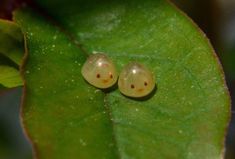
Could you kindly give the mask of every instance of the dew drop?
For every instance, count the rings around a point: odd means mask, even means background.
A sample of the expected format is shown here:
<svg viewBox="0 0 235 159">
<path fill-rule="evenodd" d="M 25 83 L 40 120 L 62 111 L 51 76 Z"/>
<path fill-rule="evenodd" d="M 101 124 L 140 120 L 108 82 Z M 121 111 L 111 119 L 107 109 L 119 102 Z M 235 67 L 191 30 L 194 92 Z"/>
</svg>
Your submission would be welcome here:
<svg viewBox="0 0 235 159">
<path fill-rule="evenodd" d="M 96 93 L 101 92 L 99 91 L 101 90 L 97 89 L 93 92 Z"/>
<path fill-rule="evenodd" d="M 88 144 L 82 139 L 79 140 L 79 141 L 82 146 L 86 146 Z"/>
<path fill-rule="evenodd" d="M 73 42 L 78 45 L 80 43 L 76 40 Z"/>
<path fill-rule="evenodd" d="M 57 38 L 56 34 L 55 36 L 54 34 L 53 39 L 56 40 Z"/>
</svg>

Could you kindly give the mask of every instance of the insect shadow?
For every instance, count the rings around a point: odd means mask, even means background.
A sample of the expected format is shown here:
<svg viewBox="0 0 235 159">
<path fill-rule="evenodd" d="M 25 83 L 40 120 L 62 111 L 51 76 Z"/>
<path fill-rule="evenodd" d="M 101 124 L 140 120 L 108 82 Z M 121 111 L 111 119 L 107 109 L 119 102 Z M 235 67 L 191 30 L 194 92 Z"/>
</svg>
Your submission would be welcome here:
<svg viewBox="0 0 235 159">
<path fill-rule="evenodd" d="M 142 102 L 150 99 L 156 94 L 157 90 L 157 85 L 155 84 L 154 88 L 151 93 L 143 97 L 130 97 L 125 95 L 120 92 L 121 94 L 127 98 L 131 99 L 132 100 L 138 101 L 142 101 Z M 118 89 L 118 83 L 117 81 L 114 85 L 108 88 L 102 89 L 98 88 L 94 86 L 92 87 L 94 87 L 101 90 L 102 92 L 106 94 L 114 91 Z M 84 80 L 86 83 L 90 85 L 86 80 Z"/>
<path fill-rule="evenodd" d="M 105 94 L 115 91 L 117 88 L 118 90 L 118 84 L 117 83 L 119 82 L 117 82 L 112 86 L 108 88 L 102 89 L 101 88 L 102 92 L 104 92 Z"/>
</svg>

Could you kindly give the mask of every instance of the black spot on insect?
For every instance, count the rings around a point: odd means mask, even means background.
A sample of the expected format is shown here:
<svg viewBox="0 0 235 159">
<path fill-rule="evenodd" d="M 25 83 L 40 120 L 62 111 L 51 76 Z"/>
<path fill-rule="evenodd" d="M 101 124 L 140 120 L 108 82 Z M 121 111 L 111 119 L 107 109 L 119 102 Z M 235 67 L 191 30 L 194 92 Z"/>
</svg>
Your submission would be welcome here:
<svg viewBox="0 0 235 159">
<path fill-rule="evenodd" d="M 146 82 L 144 82 L 144 85 L 147 86 L 149 84 Z"/>
<path fill-rule="evenodd" d="M 132 84 L 131 83 L 131 88 L 134 89 L 136 87 Z"/>
</svg>

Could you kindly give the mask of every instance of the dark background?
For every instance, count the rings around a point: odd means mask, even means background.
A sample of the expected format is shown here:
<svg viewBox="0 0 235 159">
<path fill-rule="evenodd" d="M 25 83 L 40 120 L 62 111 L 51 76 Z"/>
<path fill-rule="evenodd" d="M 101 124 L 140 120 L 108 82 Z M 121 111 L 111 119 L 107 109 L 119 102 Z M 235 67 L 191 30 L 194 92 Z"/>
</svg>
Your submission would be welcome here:
<svg viewBox="0 0 235 159">
<path fill-rule="evenodd" d="M 227 84 L 230 92 L 232 101 L 234 101 L 235 101 L 235 0 L 172 0 L 173 4 L 174 3 L 190 17 L 194 20 L 197 25 L 204 31 L 210 40 L 218 55 L 223 66 L 225 72 Z M 22 88 L 16 88 L 0 94 L 0 159 L 31 159 L 32 157 L 31 147 L 27 140 L 24 136 L 20 125 L 19 114 L 20 104 L 20 100 L 22 92 Z M 232 102 L 232 116 L 226 141 L 226 152 L 225 159 L 235 159 L 235 104 Z M 22 3 L 23 0 L 0 0 L 0 18 L 11 19 L 11 11 Z"/>
</svg>

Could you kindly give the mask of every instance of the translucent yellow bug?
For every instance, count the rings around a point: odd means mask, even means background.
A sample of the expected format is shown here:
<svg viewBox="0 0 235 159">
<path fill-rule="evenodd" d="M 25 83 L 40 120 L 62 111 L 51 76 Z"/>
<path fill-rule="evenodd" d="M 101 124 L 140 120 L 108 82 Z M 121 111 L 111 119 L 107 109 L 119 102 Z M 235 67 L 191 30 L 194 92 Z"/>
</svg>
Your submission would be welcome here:
<svg viewBox="0 0 235 159">
<path fill-rule="evenodd" d="M 147 68 L 140 64 L 135 62 L 133 62 L 124 67 L 120 74 L 118 82 L 119 90 L 125 95 L 131 97 L 143 97 L 151 93 L 155 87 L 155 82 L 153 74 L 147 69 Z"/>
<path fill-rule="evenodd" d="M 112 61 L 105 55 L 101 53 L 97 53 L 92 55 L 91 55 L 84 64 L 81 72 L 86 81 L 98 88 L 106 88 L 110 87 L 116 83 L 118 75 L 117 75 L 115 67 Z"/>
</svg>

